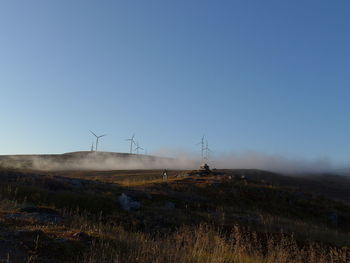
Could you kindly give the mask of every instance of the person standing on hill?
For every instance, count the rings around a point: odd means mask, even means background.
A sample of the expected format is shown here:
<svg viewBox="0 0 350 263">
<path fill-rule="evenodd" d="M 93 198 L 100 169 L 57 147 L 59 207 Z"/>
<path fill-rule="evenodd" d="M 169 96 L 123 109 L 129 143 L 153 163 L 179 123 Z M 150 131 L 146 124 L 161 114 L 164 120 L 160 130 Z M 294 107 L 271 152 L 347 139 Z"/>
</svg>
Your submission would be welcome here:
<svg viewBox="0 0 350 263">
<path fill-rule="evenodd" d="M 168 170 L 164 169 L 162 174 L 163 178 L 163 180 L 167 180 L 168 178 L 167 171 Z"/>
</svg>

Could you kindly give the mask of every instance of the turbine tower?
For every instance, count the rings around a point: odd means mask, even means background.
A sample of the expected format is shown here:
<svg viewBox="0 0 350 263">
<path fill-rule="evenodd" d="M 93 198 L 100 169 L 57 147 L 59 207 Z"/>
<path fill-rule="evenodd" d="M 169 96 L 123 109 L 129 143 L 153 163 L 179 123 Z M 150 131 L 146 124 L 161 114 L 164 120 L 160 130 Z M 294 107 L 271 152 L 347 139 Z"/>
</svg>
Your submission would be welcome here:
<svg viewBox="0 0 350 263">
<path fill-rule="evenodd" d="M 133 134 L 131 138 L 127 139 L 124 140 L 126 141 L 130 141 L 130 154 L 134 153 L 133 152 L 133 145 L 135 144 L 136 146 L 135 139 L 134 141 L 135 134 Z"/>
<path fill-rule="evenodd" d="M 139 142 L 137 142 L 136 145 L 135 151 L 136 151 L 138 155 L 139 153 L 140 148 L 141 150 L 145 150 L 143 148 L 139 146 Z"/>
<path fill-rule="evenodd" d="M 212 152 L 210 148 L 208 146 L 208 142 L 206 139 L 206 144 L 204 150 L 205 151 L 205 155 L 204 160 L 207 162 L 209 158 L 209 152 Z"/>
<path fill-rule="evenodd" d="M 96 138 L 96 143 L 95 152 L 97 152 L 98 148 L 98 142 L 100 138 L 106 136 L 107 134 L 102 135 L 98 136 L 93 132 L 90 130 L 90 131 Z"/>
<path fill-rule="evenodd" d="M 91 152 L 95 151 L 94 150 L 94 142 L 92 140 L 91 148 Z"/>
<path fill-rule="evenodd" d="M 204 157 L 205 146 L 204 139 L 205 139 L 205 135 L 203 135 L 201 140 L 198 144 L 197 142 L 197 145 L 201 145 L 201 156 L 203 160 Z"/>
</svg>

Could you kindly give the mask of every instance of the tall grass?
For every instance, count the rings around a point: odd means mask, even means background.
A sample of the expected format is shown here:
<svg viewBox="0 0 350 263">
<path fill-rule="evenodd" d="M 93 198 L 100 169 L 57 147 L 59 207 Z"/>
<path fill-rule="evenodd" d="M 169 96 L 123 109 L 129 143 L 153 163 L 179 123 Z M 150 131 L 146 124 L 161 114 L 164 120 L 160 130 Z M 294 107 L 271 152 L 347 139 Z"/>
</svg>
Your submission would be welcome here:
<svg viewBox="0 0 350 263">
<path fill-rule="evenodd" d="M 292 236 L 274 236 L 272 235 L 260 236 L 256 233 L 243 230 L 237 226 L 228 234 L 205 225 L 195 227 L 183 227 L 177 231 L 169 235 L 162 235 L 152 236 L 142 233 L 130 233 L 123 231 L 116 233 L 113 239 L 93 243 L 89 252 L 85 254 L 82 262 L 87 263 L 107 262 L 122 263 L 176 263 L 180 262 L 185 263 L 224 263 L 228 262 L 237 263 L 319 263 L 332 263 L 349 262 L 350 258 L 350 251 L 346 248 L 325 248 L 315 244 L 301 245 L 296 242 Z"/>
</svg>

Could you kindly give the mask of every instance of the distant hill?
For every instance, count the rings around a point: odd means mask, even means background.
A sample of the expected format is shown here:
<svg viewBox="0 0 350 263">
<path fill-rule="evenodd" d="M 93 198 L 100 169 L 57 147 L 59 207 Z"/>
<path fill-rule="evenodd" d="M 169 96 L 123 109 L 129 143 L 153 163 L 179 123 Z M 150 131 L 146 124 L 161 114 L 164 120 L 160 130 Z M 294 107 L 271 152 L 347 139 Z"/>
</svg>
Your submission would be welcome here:
<svg viewBox="0 0 350 263">
<path fill-rule="evenodd" d="M 101 152 L 81 151 L 79 152 L 72 152 L 61 154 L 50 154 L 28 155 L 0 155 L 0 167 L 7 168 L 29 169 L 40 170 L 98 170 L 121 169 L 136 169 L 159 168 L 164 168 L 172 164 L 175 159 L 139 154 L 120 153 L 112 152 Z"/>
<path fill-rule="evenodd" d="M 342 175 L 346 176 L 350 176 L 350 168 L 342 168 L 344 169 L 339 169 L 335 171 L 336 173 Z"/>
</svg>

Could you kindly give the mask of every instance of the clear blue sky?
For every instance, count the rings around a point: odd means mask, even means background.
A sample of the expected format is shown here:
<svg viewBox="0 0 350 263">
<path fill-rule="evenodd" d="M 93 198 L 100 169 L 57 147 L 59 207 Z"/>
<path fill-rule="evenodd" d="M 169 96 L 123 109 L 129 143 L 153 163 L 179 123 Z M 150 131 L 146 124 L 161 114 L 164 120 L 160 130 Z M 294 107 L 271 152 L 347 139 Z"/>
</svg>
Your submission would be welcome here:
<svg viewBox="0 0 350 263">
<path fill-rule="evenodd" d="M 225 1 L 188 0 L 108 1 L 69 0 L 51 1 L 38 0 L 26 1 L 9 0 L 0 2 L 0 154 L 31 153 L 59 153 L 88 149 L 93 139 L 88 130 L 109 135 L 101 141 L 101 151 L 128 151 L 128 144 L 123 140 L 135 132 L 141 144 L 151 152 L 163 147 L 181 147 L 191 151 L 205 133 L 214 152 L 238 152 L 247 150 L 311 158 L 327 156 L 336 161 L 350 163 L 350 33 L 350 2 L 346 0 L 274 1 L 229 0 Z"/>
</svg>

